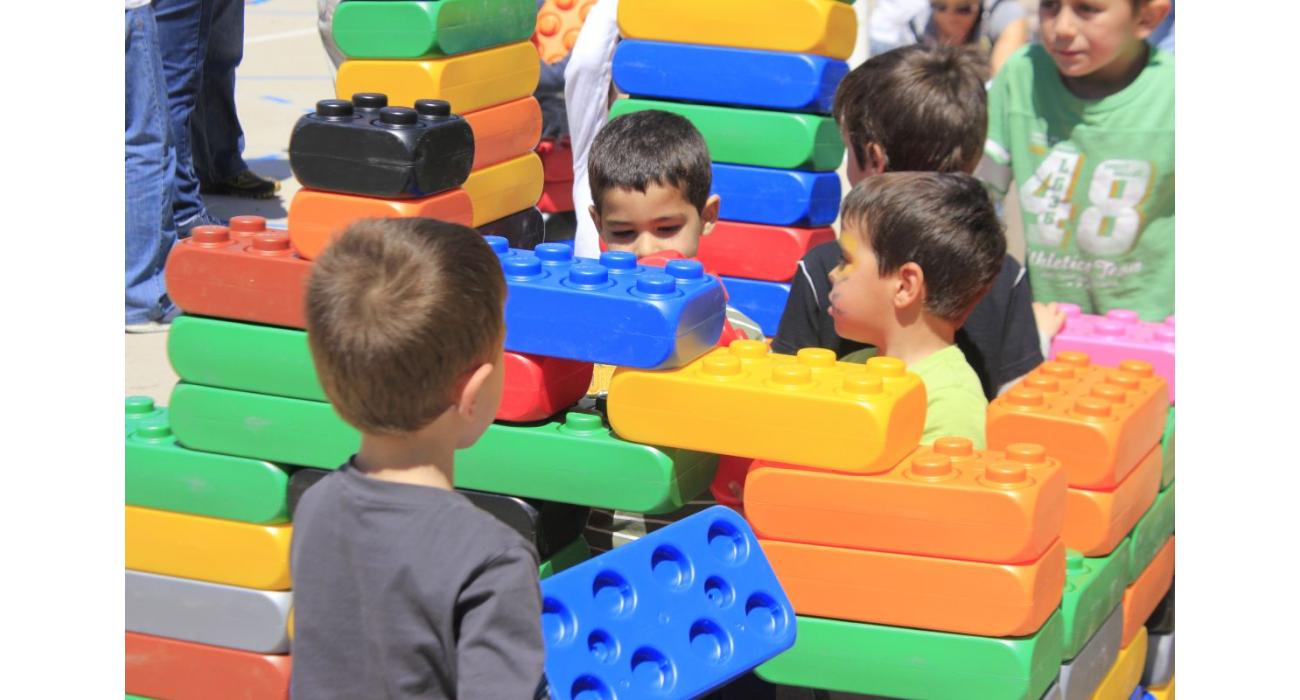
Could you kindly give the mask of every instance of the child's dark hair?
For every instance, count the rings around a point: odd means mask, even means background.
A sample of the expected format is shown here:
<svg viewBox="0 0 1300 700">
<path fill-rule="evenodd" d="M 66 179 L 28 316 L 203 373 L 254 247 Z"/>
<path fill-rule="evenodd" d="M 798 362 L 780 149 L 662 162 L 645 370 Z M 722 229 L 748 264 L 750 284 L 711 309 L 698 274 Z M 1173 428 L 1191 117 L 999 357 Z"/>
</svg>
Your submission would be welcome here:
<svg viewBox="0 0 1300 700">
<path fill-rule="evenodd" d="M 961 173 L 908 172 L 888 173 L 864 179 L 849 192 L 841 207 L 841 226 L 855 229 L 873 249 L 881 276 L 890 274 L 908 262 L 916 262 L 923 270 L 926 293 L 925 308 L 931 313 L 950 322 L 961 322 L 990 288 L 1001 270 L 1006 251 L 1004 231 L 985 187 L 974 177 Z"/>
<path fill-rule="evenodd" d="M 987 66 L 973 49 L 959 47 L 910 45 L 875 56 L 847 74 L 836 91 L 832 113 L 847 135 L 849 151 L 862 167 L 866 165 L 866 146 L 876 142 L 885 153 L 886 171 L 973 172 L 982 155 L 987 129 L 987 96 L 983 85 Z"/>
<path fill-rule="evenodd" d="M 453 401 L 457 380 L 480 363 L 494 361 L 503 336 L 503 310 L 506 288 L 498 256 L 475 230 L 456 224 L 421 218 L 362 219 L 349 226 L 314 263 L 307 291 L 307 333 L 312 356 L 323 389 L 341 418 L 365 434 L 396 434 L 413 432 L 433 422 Z"/>
<path fill-rule="evenodd" d="M 612 188 L 626 189 L 644 193 L 650 184 L 677 188 L 691 205 L 701 212 L 708 198 L 711 185 L 711 163 L 707 145 L 703 137 L 691 122 L 682 116 L 659 110 L 644 110 L 623 115 L 611 121 L 602 128 L 593 142 L 588 160 L 588 175 L 594 206 L 600 212 L 603 195 Z"/>
</svg>

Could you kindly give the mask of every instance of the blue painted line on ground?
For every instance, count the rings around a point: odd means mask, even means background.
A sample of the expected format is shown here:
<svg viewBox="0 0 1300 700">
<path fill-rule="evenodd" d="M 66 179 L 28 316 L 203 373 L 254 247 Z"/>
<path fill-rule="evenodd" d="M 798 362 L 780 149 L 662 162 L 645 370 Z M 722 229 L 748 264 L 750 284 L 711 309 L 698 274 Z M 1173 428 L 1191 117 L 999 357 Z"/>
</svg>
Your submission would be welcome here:
<svg viewBox="0 0 1300 700">
<path fill-rule="evenodd" d="M 262 95 L 261 97 L 262 99 L 280 104 L 291 104 L 292 100 L 282 97 L 270 95 Z"/>
</svg>

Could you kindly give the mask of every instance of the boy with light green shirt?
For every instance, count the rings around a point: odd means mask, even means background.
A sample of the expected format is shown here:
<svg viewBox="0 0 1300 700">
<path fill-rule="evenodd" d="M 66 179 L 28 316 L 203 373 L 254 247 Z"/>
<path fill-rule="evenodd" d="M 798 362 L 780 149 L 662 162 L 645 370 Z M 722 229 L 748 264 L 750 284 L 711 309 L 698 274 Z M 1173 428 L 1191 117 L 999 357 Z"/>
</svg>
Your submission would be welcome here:
<svg viewBox="0 0 1300 700">
<path fill-rule="evenodd" d="M 927 395 L 927 415 L 921 442 L 926 445 L 943 436 L 966 436 L 982 449 L 985 443 L 985 417 L 987 402 L 979 379 L 954 341 L 956 331 L 998 277 L 1006 251 L 1005 237 L 989 195 L 979 181 L 966 174 L 901 172 L 883 174 L 860 181 L 842 201 L 840 245 L 844 262 L 831 271 L 830 313 L 838 336 L 875 346 L 875 353 L 902 359 L 924 382 Z"/>
<path fill-rule="evenodd" d="M 989 95 L 989 124 L 984 158 L 976 172 L 1000 199 L 1013 181 L 1017 185 L 1026 239 L 1026 261 L 1036 299 L 1072 303 L 1093 314 L 1119 308 L 1136 310 L 1144 320 L 1159 321 L 1174 313 L 1174 56 L 1149 45 L 1145 40 L 1169 12 L 1169 0 L 1041 0 L 1039 10 L 1041 42 L 1016 52 L 996 77 Z M 1064 314 L 1056 313 L 1055 322 L 1039 330 L 1058 331 Z"/>
</svg>

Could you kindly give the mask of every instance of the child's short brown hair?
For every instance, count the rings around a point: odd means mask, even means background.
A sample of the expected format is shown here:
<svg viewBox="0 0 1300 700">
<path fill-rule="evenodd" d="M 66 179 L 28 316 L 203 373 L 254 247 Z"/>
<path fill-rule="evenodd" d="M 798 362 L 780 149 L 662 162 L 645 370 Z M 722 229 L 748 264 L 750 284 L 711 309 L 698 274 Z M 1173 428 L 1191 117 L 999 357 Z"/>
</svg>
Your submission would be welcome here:
<svg viewBox="0 0 1300 700">
<path fill-rule="evenodd" d="M 987 131 L 987 97 L 983 82 L 988 67 L 971 48 L 911 45 L 875 56 L 847 74 L 836 91 L 832 114 L 848 136 L 850 154 L 864 167 L 867 163 L 866 146 L 872 143 L 878 144 L 885 154 L 885 170 L 895 171 L 973 172 L 982 155 Z"/>
<path fill-rule="evenodd" d="M 854 229 L 872 247 L 881 276 L 897 271 L 906 262 L 916 262 L 924 273 L 925 309 L 939 318 L 959 324 L 992 286 L 999 273 L 1007 250 L 1003 229 L 985 187 L 974 177 L 961 173 L 908 172 L 883 174 L 860 181 L 844 199 L 841 209 L 842 227 Z"/>
<path fill-rule="evenodd" d="M 708 199 L 711 186 L 711 162 L 707 144 L 699 130 L 686 117 L 660 110 L 642 110 L 623 115 L 611 121 L 600 130 L 592 144 L 588 160 L 588 178 L 596 211 L 601 212 L 602 196 L 611 189 L 620 188 L 644 193 L 650 184 L 676 188 L 695 209 L 702 212 Z"/>
<path fill-rule="evenodd" d="M 315 261 L 307 292 L 307 333 L 312 356 L 322 387 L 341 418 L 365 434 L 397 434 L 413 432 L 431 423 L 451 405 L 458 378 L 480 363 L 493 361 L 503 339 L 503 306 L 506 288 L 498 257 L 475 230 L 459 225 L 423 218 L 387 218 L 356 221 Z"/>
</svg>

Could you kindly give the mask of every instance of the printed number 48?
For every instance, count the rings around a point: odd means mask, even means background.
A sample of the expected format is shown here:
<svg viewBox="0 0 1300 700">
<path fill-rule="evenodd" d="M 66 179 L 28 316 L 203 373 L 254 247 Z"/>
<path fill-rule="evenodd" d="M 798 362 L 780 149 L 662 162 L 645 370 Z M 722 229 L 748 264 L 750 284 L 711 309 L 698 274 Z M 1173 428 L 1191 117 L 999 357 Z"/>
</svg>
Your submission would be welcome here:
<svg viewBox="0 0 1300 700">
<path fill-rule="evenodd" d="M 1127 252 L 1133 245 L 1141 228 L 1141 215 L 1136 207 L 1144 198 L 1152 180 L 1152 165 L 1145 161 L 1115 159 L 1103 161 L 1095 168 L 1088 192 L 1089 206 L 1079 215 L 1076 227 L 1078 245 L 1082 252 L 1096 256 L 1113 256 Z M 1019 191 L 1024 211 L 1035 215 L 1036 219 L 1027 232 L 1031 241 L 1038 245 L 1056 247 L 1063 242 L 1074 213 L 1073 194 L 1081 158 L 1080 154 L 1053 150 Z"/>
</svg>

